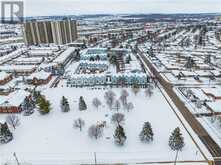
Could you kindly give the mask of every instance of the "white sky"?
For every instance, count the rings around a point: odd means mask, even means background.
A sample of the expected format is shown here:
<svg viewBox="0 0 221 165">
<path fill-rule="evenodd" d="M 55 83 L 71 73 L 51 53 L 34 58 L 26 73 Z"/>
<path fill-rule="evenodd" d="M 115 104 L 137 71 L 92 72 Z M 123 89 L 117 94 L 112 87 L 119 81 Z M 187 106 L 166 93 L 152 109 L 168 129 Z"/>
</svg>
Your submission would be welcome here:
<svg viewBox="0 0 221 165">
<path fill-rule="evenodd" d="M 221 0 L 25 0 L 25 10 L 26 16 L 31 16 L 54 15 L 68 15 L 87 14 L 108 13 L 194 13 L 217 12 L 221 12 Z"/>
</svg>

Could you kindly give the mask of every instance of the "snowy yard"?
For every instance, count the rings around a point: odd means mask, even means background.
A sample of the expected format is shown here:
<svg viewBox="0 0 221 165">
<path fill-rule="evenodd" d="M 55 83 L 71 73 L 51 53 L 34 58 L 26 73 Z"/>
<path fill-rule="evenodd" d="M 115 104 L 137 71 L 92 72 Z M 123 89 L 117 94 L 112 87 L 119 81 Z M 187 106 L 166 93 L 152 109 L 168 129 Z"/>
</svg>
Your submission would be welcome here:
<svg viewBox="0 0 221 165">
<path fill-rule="evenodd" d="M 122 162 L 126 163 L 156 161 L 174 161 L 176 153 L 169 148 L 168 143 L 169 136 L 174 129 L 179 126 L 184 137 L 185 145 L 182 152 L 179 151 L 178 160 L 205 160 L 177 118 L 158 89 L 154 89 L 154 95 L 150 98 L 146 97 L 142 89 L 136 96 L 129 88 L 129 101 L 133 102 L 135 108 L 129 112 L 122 109 L 118 110 L 125 115 L 125 124 L 123 125 L 127 138 L 126 142 L 124 146 L 118 146 L 114 143 L 113 136 L 115 125 L 110 120 L 114 110 L 110 111 L 104 100 L 104 92 L 108 90 L 93 90 L 85 88 L 49 88 L 42 92 L 52 104 L 52 111 L 48 114 L 43 116 L 36 112 L 31 116 L 24 116 L 20 115 L 21 120 L 21 124 L 14 132 L 14 140 L 9 143 L 0 146 L 0 153 L 2 162 L 13 159 L 12 153 L 15 152 L 21 161 L 44 162 L 57 162 L 94 163 L 94 152 L 96 152 L 97 163 L 117 163 Z M 97 140 L 91 139 L 88 135 L 88 129 L 91 125 L 103 120 L 107 121 L 107 128 L 104 128 L 104 136 Z M 154 141 L 149 144 L 145 144 L 140 141 L 138 136 L 145 121 L 149 121 L 152 125 L 154 136 Z M 60 103 L 62 95 L 68 98 L 71 110 L 67 113 L 61 112 Z M 73 121 L 80 117 L 86 122 L 82 132 L 73 128 Z M 88 107 L 86 111 L 78 111 L 78 101 L 80 96 L 83 96 Z M 102 101 L 102 106 L 97 110 L 92 104 L 92 100 L 95 96 Z M 119 99 L 121 89 L 113 89 Z M 5 115 L 0 114 L 0 121 L 5 119 Z"/>
</svg>

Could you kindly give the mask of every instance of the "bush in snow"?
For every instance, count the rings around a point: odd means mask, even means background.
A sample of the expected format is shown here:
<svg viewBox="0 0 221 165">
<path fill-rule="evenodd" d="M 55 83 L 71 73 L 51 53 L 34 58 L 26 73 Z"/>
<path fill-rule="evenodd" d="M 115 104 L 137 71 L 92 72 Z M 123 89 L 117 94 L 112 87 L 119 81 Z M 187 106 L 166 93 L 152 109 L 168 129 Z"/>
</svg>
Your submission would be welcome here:
<svg viewBox="0 0 221 165">
<path fill-rule="evenodd" d="M 114 102 L 116 95 L 113 91 L 110 90 L 110 91 L 105 92 L 104 99 L 105 97 L 106 102 L 110 109 L 111 109 L 114 103 Z"/>
<path fill-rule="evenodd" d="M 61 105 L 61 109 L 63 112 L 67 112 L 70 111 L 70 108 L 67 98 L 66 98 L 63 96 L 61 100 L 61 104 L 60 107 Z"/>
<path fill-rule="evenodd" d="M 2 143 L 2 144 L 10 142 L 13 138 L 13 135 L 10 131 L 6 122 L 3 124 L 0 123 L 0 143 Z"/>
<path fill-rule="evenodd" d="M 85 123 L 83 119 L 79 118 L 75 120 L 74 121 L 74 126 L 73 124 L 74 128 L 79 128 L 81 132 L 82 129 L 85 125 Z"/>
<path fill-rule="evenodd" d="M 7 116 L 6 119 L 7 124 L 8 124 L 14 128 L 15 130 L 17 126 L 18 127 L 20 124 L 20 120 L 18 116 L 13 114 L 11 114 Z"/>
<path fill-rule="evenodd" d="M 175 150 L 178 151 L 183 149 L 181 148 L 183 148 L 185 144 L 184 143 L 184 139 L 180 131 L 180 128 L 178 127 L 176 128 L 174 129 L 176 130 L 174 130 L 169 138 L 169 145 L 171 149 L 175 151 Z"/>
<path fill-rule="evenodd" d="M 82 111 L 87 109 L 87 105 L 86 104 L 83 97 L 81 96 L 80 95 L 79 102 L 79 110 Z"/>
<path fill-rule="evenodd" d="M 126 139 L 127 138 L 125 134 L 124 129 L 121 125 L 118 125 L 115 130 L 114 136 L 114 140 L 117 145 L 123 145 L 125 143 Z"/>
<path fill-rule="evenodd" d="M 88 132 L 89 137 L 97 139 L 103 136 L 103 128 L 98 126 L 99 125 L 93 125 L 89 127 Z"/>
<path fill-rule="evenodd" d="M 153 141 L 153 134 L 154 136 L 151 125 L 149 122 L 145 122 L 143 126 L 142 130 L 139 135 L 140 140 L 143 142 L 148 142 Z"/>
<path fill-rule="evenodd" d="M 101 106 L 101 102 L 98 98 L 94 98 L 92 101 L 93 106 L 94 106 L 98 109 L 99 106 Z"/>
<path fill-rule="evenodd" d="M 125 119 L 125 118 L 124 114 L 120 113 L 115 113 L 114 115 L 113 113 L 111 120 L 112 122 L 117 124 L 118 125 L 123 124 L 123 122 Z"/>
</svg>

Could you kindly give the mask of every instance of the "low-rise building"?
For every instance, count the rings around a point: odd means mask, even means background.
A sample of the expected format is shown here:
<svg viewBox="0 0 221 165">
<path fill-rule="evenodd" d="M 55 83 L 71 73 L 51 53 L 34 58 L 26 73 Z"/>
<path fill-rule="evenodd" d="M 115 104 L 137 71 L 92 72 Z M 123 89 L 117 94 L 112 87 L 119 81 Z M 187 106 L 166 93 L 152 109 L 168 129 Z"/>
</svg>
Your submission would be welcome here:
<svg viewBox="0 0 221 165">
<path fill-rule="evenodd" d="M 26 91 L 22 90 L 18 90 L 16 91 L 11 93 L 7 96 L 0 96 L 0 113 L 18 113 L 22 111 L 22 103 L 23 103 L 25 98 L 30 95 L 30 93 Z"/>
<path fill-rule="evenodd" d="M 7 73 L 3 71 L 1 72 L 0 73 L 0 85 L 4 85 L 10 81 L 12 80 L 12 74 Z"/>
<path fill-rule="evenodd" d="M 122 86 L 126 85 L 133 86 L 131 85 L 146 86 L 149 81 L 149 77 L 144 73 L 120 73 L 116 74 L 106 73 L 104 74 L 86 74 L 82 75 L 76 74 L 72 75 L 67 81 L 67 87 L 76 87 L 89 86 L 104 85 L 108 85 L 113 86 L 111 85 Z"/>
<path fill-rule="evenodd" d="M 50 81 L 52 77 L 51 73 L 47 72 L 46 72 L 42 70 L 43 71 L 37 72 L 36 72 L 27 77 L 26 81 L 30 84 L 37 85 L 41 85 L 46 84 Z"/>
<path fill-rule="evenodd" d="M 221 99 L 221 89 L 219 88 L 203 88 L 202 90 L 207 96 L 211 97 L 215 100 Z"/>
</svg>

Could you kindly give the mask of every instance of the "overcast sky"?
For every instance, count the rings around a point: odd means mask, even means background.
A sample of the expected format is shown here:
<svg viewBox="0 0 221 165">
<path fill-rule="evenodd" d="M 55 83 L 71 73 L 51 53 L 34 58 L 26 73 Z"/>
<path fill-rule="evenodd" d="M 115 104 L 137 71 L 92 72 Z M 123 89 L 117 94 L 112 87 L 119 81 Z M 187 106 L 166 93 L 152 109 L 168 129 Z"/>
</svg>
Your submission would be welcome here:
<svg viewBox="0 0 221 165">
<path fill-rule="evenodd" d="M 194 13 L 217 12 L 221 12 L 221 0 L 25 0 L 25 10 L 26 16 L 31 16 L 54 15 L 69 15 L 86 14 L 109 13 L 115 13 L 113 14 L 120 13 Z"/>
</svg>

